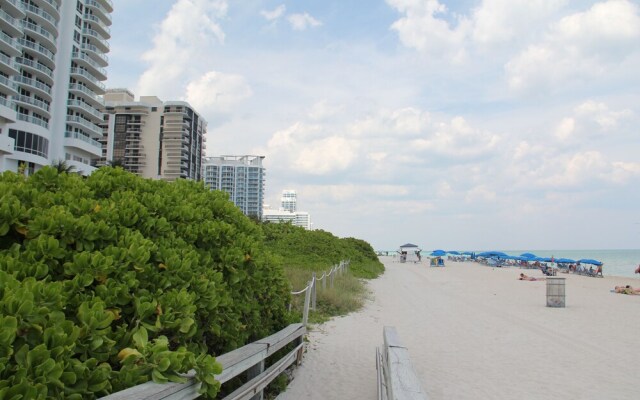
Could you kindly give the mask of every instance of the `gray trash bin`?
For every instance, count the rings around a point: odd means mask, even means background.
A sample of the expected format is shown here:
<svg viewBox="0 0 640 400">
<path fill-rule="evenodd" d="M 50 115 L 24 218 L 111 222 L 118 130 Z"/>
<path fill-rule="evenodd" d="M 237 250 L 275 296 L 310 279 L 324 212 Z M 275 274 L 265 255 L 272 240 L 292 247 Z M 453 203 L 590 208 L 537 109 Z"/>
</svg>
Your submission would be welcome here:
<svg viewBox="0 0 640 400">
<path fill-rule="evenodd" d="M 565 308 L 565 277 L 547 277 L 546 291 L 547 303 L 547 307 Z"/>
</svg>

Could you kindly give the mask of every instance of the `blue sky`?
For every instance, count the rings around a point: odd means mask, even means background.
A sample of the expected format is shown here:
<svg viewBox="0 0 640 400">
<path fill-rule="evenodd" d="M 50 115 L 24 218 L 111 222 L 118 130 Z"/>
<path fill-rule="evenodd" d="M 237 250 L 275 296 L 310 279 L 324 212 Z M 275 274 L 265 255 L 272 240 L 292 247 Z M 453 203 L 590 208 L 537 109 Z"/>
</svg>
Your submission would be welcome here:
<svg viewBox="0 0 640 400">
<path fill-rule="evenodd" d="M 207 155 L 264 154 L 267 170 L 267 203 L 276 206 L 282 189 L 297 189 L 300 209 L 310 212 L 315 228 L 367 240 L 377 249 L 392 249 L 409 241 L 427 249 L 573 249 L 640 248 L 640 3 L 636 0 L 385 0 L 264 1 L 260 0 L 114 0 L 108 87 L 127 87 L 137 94 L 190 102 L 209 122 Z"/>
</svg>

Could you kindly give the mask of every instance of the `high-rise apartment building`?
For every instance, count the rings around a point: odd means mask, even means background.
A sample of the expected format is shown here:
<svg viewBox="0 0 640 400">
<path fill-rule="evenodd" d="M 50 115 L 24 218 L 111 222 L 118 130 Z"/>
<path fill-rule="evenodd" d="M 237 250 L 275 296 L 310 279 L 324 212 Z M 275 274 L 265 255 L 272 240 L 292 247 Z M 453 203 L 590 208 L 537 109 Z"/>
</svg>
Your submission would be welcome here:
<svg viewBox="0 0 640 400">
<path fill-rule="evenodd" d="M 213 190 L 221 190 L 228 193 L 231 201 L 239 207 L 245 215 L 262 218 L 266 171 L 262 164 L 263 156 L 258 156 L 246 155 L 244 156 L 229 156 L 207 157 L 204 161 L 204 181 L 206 186 Z"/>
<path fill-rule="evenodd" d="M 105 113 L 103 125 L 102 154 L 98 166 L 111 162 L 120 165 L 125 169 L 144 177 L 169 180 L 180 178 L 202 180 L 202 161 L 204 153 L 206 137 L 206 122 L 187 102 L 173 101 L 164 102 L 154 96 L 141 96 L 139 101 L 135 101 L 134 94 L 126 89 L 109 89 L 104 96 L 105 100 Z"/>
<path fill-rule="evenodd" d="M 112 4 L 112 0 L 1 0 L 0 5 L 0 170 L 16 170 L 23 164 L 29 172 L 54 162 L 64 160 L 85 175 L 95 170 L 91 163 L 101 155 L 101 146 L 98 140 L 102 135 L 101 129 L 104 86 L 108 59 Z"/>
<path fill-rule="evenodd" d="M 281 209 L 294 213 L 296 212 L 297 208 L 297 194 L 295 190 L 283 190 L 281 198 Z"/>
</svg>

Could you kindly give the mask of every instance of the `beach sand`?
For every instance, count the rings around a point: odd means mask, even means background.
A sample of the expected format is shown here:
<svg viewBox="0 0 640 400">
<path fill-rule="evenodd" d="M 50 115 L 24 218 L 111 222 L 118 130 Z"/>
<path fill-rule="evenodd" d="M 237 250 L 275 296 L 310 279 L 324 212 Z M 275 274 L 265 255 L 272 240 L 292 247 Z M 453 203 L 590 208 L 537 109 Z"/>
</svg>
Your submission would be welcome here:
<svg viewBox="0 0 640 400">
<path fill-rule="evenodd" d="M 367 283 L 372 297 L 361 311 L 310 328 L 309 341 L 302 365 L 295 370 L 293 381 L 277 400 L 304 399 L 376 399 L 375 346 L 382 346 L 382 326 L 395 326 L 402 342 L 408 349 L 414 369 L 430 399 L 640 399 L 640 297 L 611 293 L 614 286 L 624 284 L 640 287 L 640 279 L 610 277 L 596 278 L 560 273 L 559 277 L 566 277 L 566 308 L 546 308 L 546 283 L 542 281 L 518 281 L 520 271 L 530 276 L 543 277 L 541 271 L 489 267 L 470 262 L 448 262 L 445 268 L 430 268 L 426 259 L 420 264 L 400 264 L 390 257 L 380 257 L 387 269 L 382 276 Z"/>
</svg>

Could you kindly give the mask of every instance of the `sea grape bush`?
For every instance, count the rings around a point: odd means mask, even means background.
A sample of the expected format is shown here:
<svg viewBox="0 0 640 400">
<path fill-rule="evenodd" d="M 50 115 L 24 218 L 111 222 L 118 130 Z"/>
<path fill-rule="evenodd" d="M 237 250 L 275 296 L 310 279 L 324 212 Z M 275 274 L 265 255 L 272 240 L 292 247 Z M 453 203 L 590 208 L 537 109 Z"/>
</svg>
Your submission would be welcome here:
<svg viewBox="0 0 640 400">
<path fill-rule="evenodd" d="M 75 174 L 60 173 L 48 166 L 28 178 L 8 171 L 0 175 L 0 399 L 89 399 L 99 397 L 152 379 L 158 382 L 181 381 L 180 374 L 195 369 L 205 397 L 214 398 L 220 387 L 212 376 L 222 370 L 213 357 L 280 330 L 288 323 L 289 288 L 277 259 L 266 250 L 261 229 L 242 214 L 223 193 L 209 191 L 199 183 L 181 180 L 172 183 L 143 179 L 117 168 L 102 168 L 85 178 Z"/>
<path fill-rule="evenodd" d="M 276 254 L 282 258 L 286 267 L 305 268 L 312 270 L 328 270 L 331 265 L 337 264 L 343 260 L 350 260 L 350 270 L 355 277 L 372 279 L 384 273 L 384 266 L 379 260 L 370 244 L 364 240 L 352 238 L 339 238 L 329 232 L 322 230 L 309 230 L 289 224 L 263 223 L 262 227 L 268 247 Z"/>
</svg>

